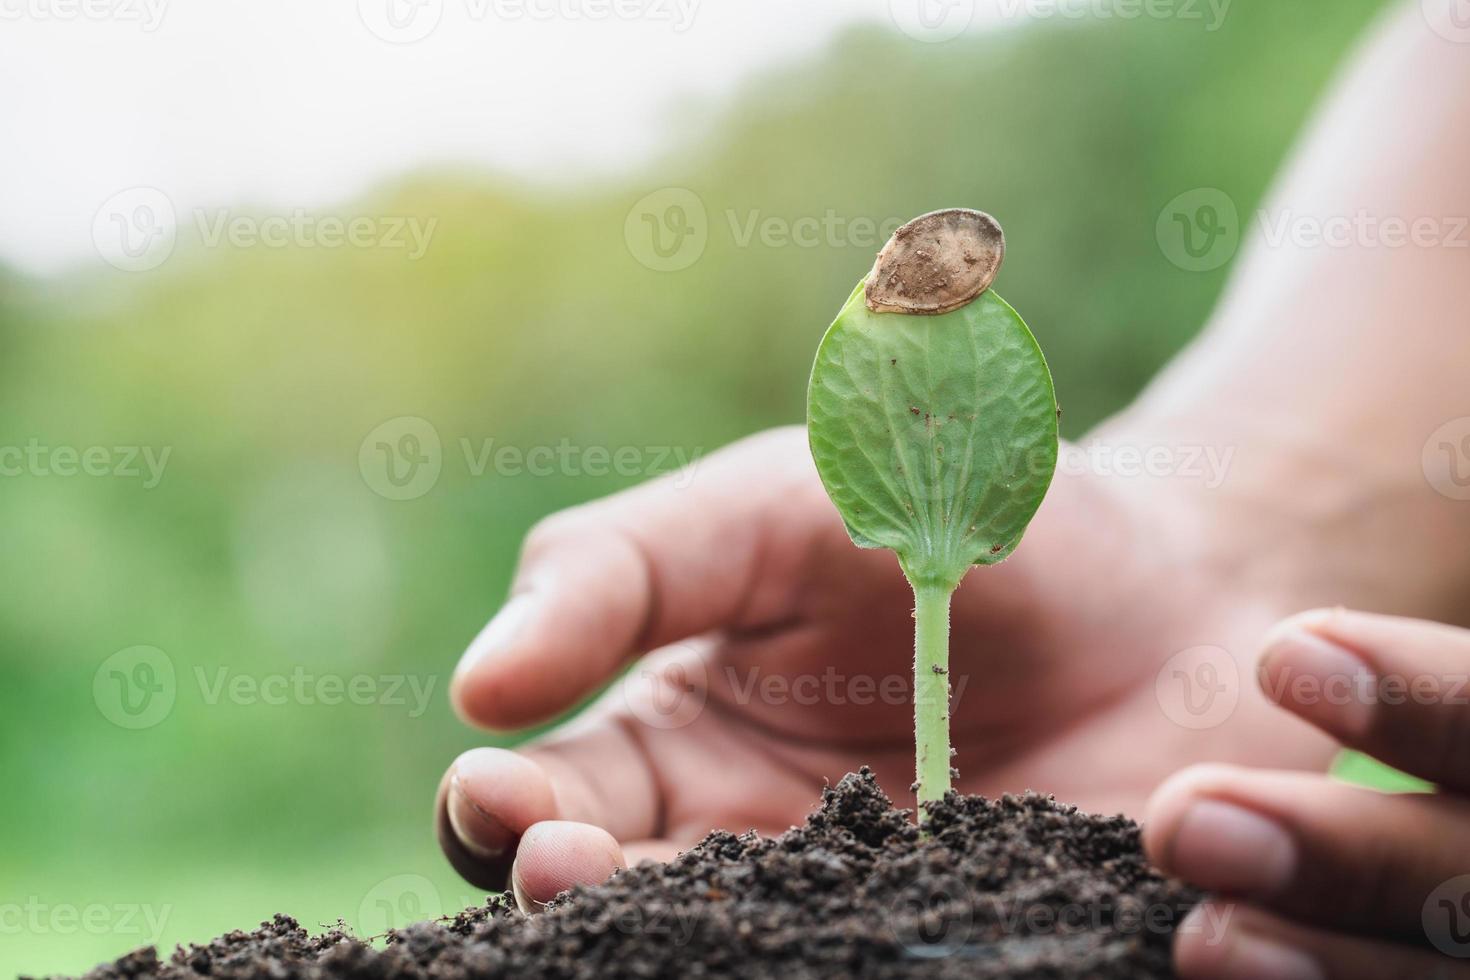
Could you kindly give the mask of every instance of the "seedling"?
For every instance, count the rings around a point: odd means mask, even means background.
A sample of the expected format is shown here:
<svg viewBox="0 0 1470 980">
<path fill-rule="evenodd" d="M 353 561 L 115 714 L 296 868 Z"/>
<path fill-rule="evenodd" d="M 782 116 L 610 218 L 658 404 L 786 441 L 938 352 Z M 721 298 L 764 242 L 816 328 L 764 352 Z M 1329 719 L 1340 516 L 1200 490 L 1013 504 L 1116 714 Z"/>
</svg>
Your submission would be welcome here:
<svg viewBox="0 0 1470 980">
<path fill-rule="evenodd" d="M 941 799 L 951 787 L 948 652 L 951 595 L 971 566 L 1000 563 L 1015 549 L 1050 484 L 1058 453 L 1057 408 L 1052 380 L 1042 352 L 1023 320 L 990 286 L 1004 258 L 1004 234 L 994 218 L 977 211 L 954 209 L 922 215 L 897 230 L 822 338 L 807 391 L 809 442 L 821 479 L 858 547 L 892 549 L 914 592 L 916 790 L 919 803 Z"/>
</svg>

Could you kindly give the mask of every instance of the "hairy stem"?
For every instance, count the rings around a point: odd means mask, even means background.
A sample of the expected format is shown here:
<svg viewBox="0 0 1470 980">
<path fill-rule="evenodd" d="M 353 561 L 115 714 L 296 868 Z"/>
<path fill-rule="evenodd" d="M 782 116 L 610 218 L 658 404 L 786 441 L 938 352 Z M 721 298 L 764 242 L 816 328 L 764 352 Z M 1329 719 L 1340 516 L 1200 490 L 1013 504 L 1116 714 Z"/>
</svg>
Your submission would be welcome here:
<svg viewBox="0 0 1470 980">
<path fill-rule="evenodd" d="M 951 787 L 951 765 L 948 673 L 951 589 L 937 585 L 914 585 L 915 603 L 915 728 L 917 795 L 921 824 L 925 818 L 922 803 L 941 799 Z"/>
</svg>

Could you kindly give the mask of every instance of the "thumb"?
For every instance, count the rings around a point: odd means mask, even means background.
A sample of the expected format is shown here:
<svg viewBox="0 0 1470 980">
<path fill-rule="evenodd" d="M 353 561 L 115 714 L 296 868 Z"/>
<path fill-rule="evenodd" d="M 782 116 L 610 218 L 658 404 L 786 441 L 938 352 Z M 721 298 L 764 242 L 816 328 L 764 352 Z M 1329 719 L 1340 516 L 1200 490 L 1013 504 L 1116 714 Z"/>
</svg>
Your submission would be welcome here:
<svg viewBox="0 0 1470 980">
<path fill-rule="evenodd" d="M 528 537 L 509 601 L 469 646 L 453 678 L 450 693 L 457 711 L 468 721 L 490 728 L 515 729 L 545 721 L 595 691 L 638 652 L 715 629 L 737 629 L 777 617 L 784 610 L 751 608 L 748 598 L 761 575 L 761 559 L 774 540 L 787 548 L 816 533 L 841 533 L 841 523 L 822 493 L 806 444 L 804 430 L 792 427 L 742 441 L 681 472 L 602 500 L 557 514 L 539 524 Z M 763 587 L 761 594 L 789 604 L 792 589 Z"/>
</svg>

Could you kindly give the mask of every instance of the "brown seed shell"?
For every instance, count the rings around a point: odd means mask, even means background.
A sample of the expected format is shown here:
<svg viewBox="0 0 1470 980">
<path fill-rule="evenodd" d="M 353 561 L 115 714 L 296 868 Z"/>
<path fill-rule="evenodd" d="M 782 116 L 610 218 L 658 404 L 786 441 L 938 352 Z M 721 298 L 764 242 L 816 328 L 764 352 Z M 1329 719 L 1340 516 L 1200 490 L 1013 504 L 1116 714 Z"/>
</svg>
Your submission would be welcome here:
<svg viewBox="0 0 1470 980">
<path fill-rule="evenodd" d="M 971 209 L 946 209 L 925 214 L 900 227 L 879 253 L 865 284 L 866 306 L 874 312 L 938 315 L 958 309 L 973 301 L 991 285 L 1003 261 L 1005 250 L 1004 233 L 999 223 L 989 214 Z"/>
</svg>

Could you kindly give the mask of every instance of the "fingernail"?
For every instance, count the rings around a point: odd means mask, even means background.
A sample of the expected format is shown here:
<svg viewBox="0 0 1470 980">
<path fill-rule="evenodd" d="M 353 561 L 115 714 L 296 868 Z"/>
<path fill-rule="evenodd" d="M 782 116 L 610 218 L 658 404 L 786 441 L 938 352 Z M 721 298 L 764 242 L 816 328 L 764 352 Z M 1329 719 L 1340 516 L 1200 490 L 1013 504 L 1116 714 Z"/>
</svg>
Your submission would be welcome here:
<svg viewBox="0 0 1470 980">
<path fill-rule="evenodd" d="M 451 776 L 447 805 L 448 819 L 457 839 L 464 849 L 481 860 L 492 861 L 502 858 L 514 842 L 514 836 L 502 822 L 472 800 L 465 790 L 457 772 Z"/>
<path fill-rule="evenodd" d="M 1239 806 L 1214 800 L 1199 800 L 1187 810 L 1169 847 L 1168 862 L 1170 871 L 1204 889 L 1237 896 L 1265 896 L 1277 892 L 1291 880 L 1297 864 L 1296 845 L 1283 827 L 1262 815 Z"/>
<path fill-rule="evenodd" d="M 466 650 L 455 670 L 456 677 L 466 672 L 482 661 L 510 648 L 535 610 L 535 592 L 526 592 L 512 597 L 477 635 Z"/>
<path fill-rule="evenodd" d="M 519 874 L 517 865 L 513 863 L 510 876 L 512 893 L 518 908 L 527 916 L 537 914 L 544 910 L 547 903 L 541 903 L 530 898 L 524 887 Z"/>
<path fill-rule="evenodd" d="M 1373 672 L 1359 655 L 1309 629 L 1292 625 L 1270 640 L 1261 665 L 1261 685 L 1270 700 L 1287 707 L 1331 733 L 1346 738 L 1360 738 L 1368 733 L 1376 700 L 1377 680 Z"/>
<path fill-rule="evenodd" d="M 1325 980 L 1325 974 L 1317 962 L 1304 952 L 1267 938 L 1241 934 L 1236 941 L 1223 972 L 1219 976 L 1220 980 Z"/>
</svg>

